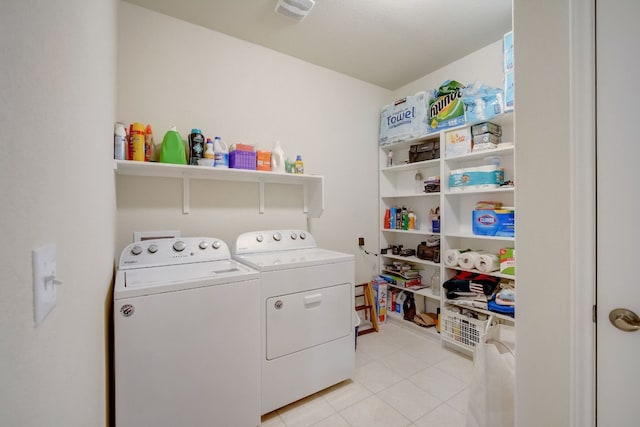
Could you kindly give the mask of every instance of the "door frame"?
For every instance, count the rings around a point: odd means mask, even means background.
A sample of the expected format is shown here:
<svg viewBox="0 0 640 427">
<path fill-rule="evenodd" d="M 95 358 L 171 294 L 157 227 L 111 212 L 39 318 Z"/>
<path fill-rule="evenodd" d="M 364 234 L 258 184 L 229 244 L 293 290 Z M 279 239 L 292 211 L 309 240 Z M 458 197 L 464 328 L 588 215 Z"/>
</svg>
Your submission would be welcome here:
<svg viewBox="0 0 640 427">
<path fill-rule="evenodd" d="M 596 396 L 596 330 L 593 311 L 596 304 L 596 112 L 596 101 L 595 0 L 570 0 L 570 79 L 570 129 L 571 211 L 571 303 L 570 370 L 570 426 L 596 426 L 597 401 Z"/>
</svg>

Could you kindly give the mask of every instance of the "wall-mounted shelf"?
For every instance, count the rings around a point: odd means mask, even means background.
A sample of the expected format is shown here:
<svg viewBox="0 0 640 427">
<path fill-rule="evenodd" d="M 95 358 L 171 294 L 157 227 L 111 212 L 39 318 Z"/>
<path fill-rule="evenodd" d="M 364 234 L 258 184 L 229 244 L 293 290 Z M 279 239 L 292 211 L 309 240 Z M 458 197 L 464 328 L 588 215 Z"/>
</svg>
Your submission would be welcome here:
<svg viewBox="0 0 640 427">
<path fill-rule="evenodd" d="M 183 213 L 189 213 L 190 207 L 190 181 L 194 179 L 258 183 L 260 191 L 259 209 L 260 213 L 264 213 L 264 184 L 273 184 L 302 185 L 304 190 L 304 211 L 311 219 L 320 217 L 324 209 L 324 177 L 315 175 L 302 175 L 239 169 L 226 169 L 162 163 L 128 161 L 129 160 L 114 160 L 114 170 L 116 174 L 121 175 L 156 177 L 181 178 L 183 182 Z"/>
<path fill-rule="evenodd" d="M 440 193 L 439 192 L 425 193 L 424 192 L 420 193 L 410 193 L 406 193 L 381 195 L 380 197 L 386 199 L 404 198 L 421 197 L 439 197 Z"/>
<path fill-rule="evenodd" d="M 430 231 L 426 230 L 418 229 L 407 230 L 401 229 L 386 229 L 384 228 L 380 231 L 385 232 L 403 234 L 427 235 L 440 235 L 440 233 L 434 233 Z"/>
<path fill-rule="evenodd" d="M 468 239 L 489 240 L 505 241 L 510 242 L 515 242 L 515 237 L 503 236 L 493 236 L 481 235 L 466 233 L 446 233 L 445 236 L 448 237 L 455 237 Z"/>
<path fill-rule="evenodd" d="M 433 266 L 434 267 L 440 267 L 440 264 L 435 262 L 421 259 L 415 256 L 405 256 L 395 255 L 387 253 L 388 254 L 381 254 L 381 256 L 386 258 L 405 262 L 409 262 L 417 264 Z"/>
</svg>

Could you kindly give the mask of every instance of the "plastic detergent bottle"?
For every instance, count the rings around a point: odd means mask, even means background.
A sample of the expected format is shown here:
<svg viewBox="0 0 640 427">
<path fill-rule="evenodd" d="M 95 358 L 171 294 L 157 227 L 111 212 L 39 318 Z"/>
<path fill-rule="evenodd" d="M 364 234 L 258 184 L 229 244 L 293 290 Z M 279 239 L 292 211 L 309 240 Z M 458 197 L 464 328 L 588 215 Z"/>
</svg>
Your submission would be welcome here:
<svg viewBox="0 0 640 427">
<path fill-rule="evenodd" d="M 152 129 L 150 124 L 147 124 L 145 128 L 145 161 L 152 161 L 154 154 L 154 147 L 153 134 Z"/>
<path fill-rule="evenodd" d="M 206 148 L 204 135 L 202 133 L 201 129 L 197 128 L 193 128 L 191 132 L 188 137 L 190 151 L 189 155 L 190 163 L 191 164 L 197 165 L 199 159 L 203 158 L 205 149 Z"/>
<path fill-rule="evenodd" d="M 410 230 L 414 230 L 416 225 L 416 217 L 412 209 L 410 209 L 408 215 L 408 229 Z"/>
<path fill-rule="evenodd" d="M 188 139 L 189 143 L 190 155 L 189 153 L 190 159 L 189 165 L 198 165 L 198 160 L 202 158 L 205 150 L 205 140 L 203 135 L 200 129 L 194 127 L 189 135 Z"/>
<path fill-rule="evenodd" d="M 172 126 L 170 130 L 165 133 L 162 144 L 159 156 L 159 161 L 164 163 L 187 164 L 185 149 L 185 145 L 175 126 Z"/>
<path fill-rule="evenodd" d="M 273 148 L 271 152 L 271 170 L 274 172 L 285 173 L 285 164 L 284 153 L 280 145 L 279 141 L 276 141 Z"/>
<path fill-rule="evenodd" d="M 127 145 L 126 140 L 126 131 L 124 123 L 120 122 L 116 122 L 114 128 L 114 159 L 119 160 L 125 160 L 126 158 Z"/>
<path fill-rule="evenodd" d="M 215 155 L 213 147 L 213 143 L 210 138 L 206 138 L 206 149 L 204 153 L 204 157 L 208 159 L 214 159 Z"/>
<path fill-rule="evenodd" d="M 143 124 L 136 122 L 132 124 L 131 138 L 132 152 L 132 156 L 131 160 L 138 161 L 145 161 L 145 136 L 144 134 L 145 128 Z"/>
<path fill-rule="evenodd" d="M 294 173 L 297 174 L 304 174 L 304 165 L 302 160 L 301 155 L 297 155 L 296 159 L 294 163 Z"/>
<path fill-rule="evenodd" d="M 213 147 L 215 160 L 214 163 L 214 167 L 221 168 L 228 168 L 229 165 L 228 158 L 229 157 L 228 148 L 219 136 L 214 137 L 214 143 Z"/>
</svg>

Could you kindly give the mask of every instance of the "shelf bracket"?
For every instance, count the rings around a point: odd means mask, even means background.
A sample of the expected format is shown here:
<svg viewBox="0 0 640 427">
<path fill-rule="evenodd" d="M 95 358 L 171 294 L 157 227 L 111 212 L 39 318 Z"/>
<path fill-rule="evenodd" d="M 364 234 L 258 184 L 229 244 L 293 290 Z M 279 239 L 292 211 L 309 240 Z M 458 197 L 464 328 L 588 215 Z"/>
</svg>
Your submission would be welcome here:
<svg viewBox="0 0 640 427">
<path fill-rule="evenodd" d="M 260 214 L 264 214 L 265 210 L 265 203 L 264 199 L 265 185 L 263 181 L 259 181 L 259 212 Z"/>
<path fill-rule="evenodd" d="M 190 212 L 190 178 L 187 176 L 183 176 L 183 214 L 189 214 Z"/>
</svg>

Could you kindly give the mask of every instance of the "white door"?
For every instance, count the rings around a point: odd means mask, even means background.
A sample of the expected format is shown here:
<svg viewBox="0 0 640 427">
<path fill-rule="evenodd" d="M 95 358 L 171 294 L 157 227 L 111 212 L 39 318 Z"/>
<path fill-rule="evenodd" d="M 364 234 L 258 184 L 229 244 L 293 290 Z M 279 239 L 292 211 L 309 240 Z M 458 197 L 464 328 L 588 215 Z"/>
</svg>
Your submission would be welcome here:
<svg viewBox="0 0 640 427">
<path fill-rule="evenodd" d="M 596 4 L 597 104 L 597 363 L 597 418 L 599 426 L 640 426 L 640 401 L 636 390 L 640 381 L 640 331 L 625 332 L 613 326 L 609 319 L 610 312 L 617 308 L 627 309 L 640 315 L 640 264 L 637 257 L 640 234 L 640 93 L 637 86 L 640 81 L 640 2 L 636 0 L 598 0 Z M 633 320 L 623 318 L 617 322 L 634 324 Z"/>
</svg>

